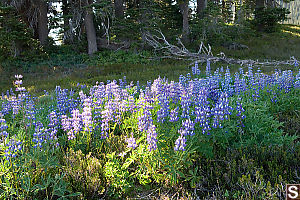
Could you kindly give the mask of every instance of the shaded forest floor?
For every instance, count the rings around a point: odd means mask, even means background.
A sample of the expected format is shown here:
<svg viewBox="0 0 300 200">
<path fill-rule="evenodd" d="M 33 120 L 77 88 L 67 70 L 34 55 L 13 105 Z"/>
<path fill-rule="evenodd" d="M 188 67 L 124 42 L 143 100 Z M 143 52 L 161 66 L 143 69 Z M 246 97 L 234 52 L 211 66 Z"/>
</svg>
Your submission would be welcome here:
<svg viewBox="0 0 300 200">
<path fill-rule="evenodd" d="M 24 58 L 16 60 L 5 60 L 0 63 L 0 92 L 3 92 L 12 87 L 15 74 L 23 74 L 25 87 L 31 92 L 41 94 L 45 90 L 49 90 L 54 89 L 57 84 L 65 88 L 75 87 L 78 83 L 90 85 L 94 84 L 98 81 L 117 80 L 126 76 L 128 82 L 134 82 L 138 81 L 143 84 L 158 77 L 166 77 L 170 80 L 177 80 L 180 74 L 186 74 L 190 72 L 192 64 L 191 62 L 172 60 L 151 60 L 147 59 L 153 55 L 148 51 L 136 52 L 138 51 L 121 51 L 115 52 L 101 51 L 92 57 L 85 54 L 76 53 L 72 48 L 64 47 L 53 47 L 50 51 L 46 51 L 45 55 L 40 57 Z M 299 60 L 300 58 L 300 26 L 290 25 L 282 25 L 281 30 L 275 33 L 251 33 L 248 37 L 235 41 L 240 44 L 247 45 L 249 49 L 236 50 L 227 48 L 221 45 L 213 47 L 214 55 L 224 51 L 225 56 L 244 59 L 256 59 L 263 60 L 267 59 L 278 60 L 286 60 L 293 56 Z M 229 66 L 232 73 L 241 66 Z M 263 68 L 262 70 L 266 72 L 275 70 L 272 68 Z M 213 66 L 221 66 L 226 67 L 226 63 L 219 63 Z M 203 64 L 201 71 L 206 70 Z M 284 66 L 276 66 L 284 69 Z"/>
</svg>

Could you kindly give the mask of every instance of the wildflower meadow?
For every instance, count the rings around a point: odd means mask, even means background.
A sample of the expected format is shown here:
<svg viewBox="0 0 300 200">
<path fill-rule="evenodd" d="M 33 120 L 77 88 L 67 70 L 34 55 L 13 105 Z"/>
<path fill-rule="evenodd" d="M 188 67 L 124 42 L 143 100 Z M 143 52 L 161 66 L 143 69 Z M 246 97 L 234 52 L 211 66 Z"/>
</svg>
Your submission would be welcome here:
<svg viewBox="0 0 300 200">
<path fill-rule="evenodd" d="M 157 78 L 144 85 L 127 81 L 126 78 L 104 82 L 96 82 L 94 86 L 78 85 L 71 89 L 65 89 L 58 86 L 53 90 L 45 91 L 43 95 L 36 96 L 28 92 L 23 85 L 23 75 L 15 75 L 14 88 L 3 93 L 0 100 L 0 199 L 113 199 L 138 198 L 147 199 L 160 198 L 164 195 L 171 199 L 284 199 L 286 183 L 300 183 L 300 147 L 299 143 L 300 111 L 300 72 L 298 63 L 284 71 L 278 69 L 268 74 L 262 73 L 259 68 L 249 66 L 240 68 L 237 72 L 231 73 L 229 67 L 222 67 L 212 71 L 210 61 L 203 69 L 196 62 L 189 74 L 179 76 L 178 81 L 170 81 L 166 78 Z"/>
</svg>

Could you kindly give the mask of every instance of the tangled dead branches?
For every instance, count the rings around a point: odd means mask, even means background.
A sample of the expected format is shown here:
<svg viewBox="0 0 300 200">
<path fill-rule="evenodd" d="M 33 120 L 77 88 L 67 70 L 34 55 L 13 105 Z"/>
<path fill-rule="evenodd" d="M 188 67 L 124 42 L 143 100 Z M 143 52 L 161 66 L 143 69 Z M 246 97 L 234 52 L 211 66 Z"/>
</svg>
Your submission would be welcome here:
<svg viewBox="0 0 300 200">
<path fill-rule="evenodd" d="M 222 52 L 215 56 L 213 55 L 211 46 L 209 45 L 205 46 L 202 41 L 200 45 L 197 53 L 191 52 L 186 48 L 179 38 L 177 38 L 178 45 L 175 45 L 168 42 L 164 34 L 159 30 L 155 30 L 156 34 L 152 34 L 149 32 L 145 32 L 143 37 L 147 44 L 154 48 L 155 51 L 160 53 L 162 55 L 156 58 L 169 58 L 181 60 L 189 60 L 194 62 L 196 61 L 199 63 L 204 63 L 208 61 L 213 62 L 223 62 L 229 64 L 237 64 L 242 66 L 247 65 L 259 65 L 266 66 L 289 65 L 293 65 L 297 60 L 293 57 L 286 61 L 278 61 L 274 60 L 268 61 L 261 61 L 249 59 L 245 60 L 241 59 L 229 58 Z"/>
</svg>

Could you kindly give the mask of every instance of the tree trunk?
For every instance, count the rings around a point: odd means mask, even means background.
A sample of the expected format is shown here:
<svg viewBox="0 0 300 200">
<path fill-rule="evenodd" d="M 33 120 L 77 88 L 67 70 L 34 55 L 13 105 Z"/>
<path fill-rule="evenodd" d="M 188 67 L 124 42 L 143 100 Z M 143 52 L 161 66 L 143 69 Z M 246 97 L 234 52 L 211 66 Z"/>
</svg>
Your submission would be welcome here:
<svg viewBox="0 0 300 200">
<path fill-rule="evenodd" d="M 120 19 L 124 17 L 124 11 L 123 0 L 115 0 L 114 2 L 115 14 L 116 18 Z"/>
<path fill-rule="evenodd" d="M 262 17 L 260 13 L 259 15 L 259 11 L 263 10 L 265 6 L 264 3 L 266 1 L 262 0 L 256 0 L 255 10 L 256 14 L 255 15 L 255 19 L 260 19 L 258 18 Z M 258 31 L 262 31 L 263 29 L 263 24 L 257 24 L 257 29 Z"/>
<path fill-rule="evenodd" d="M 202 19 L 204 12 L 204 11 L 207 5 L 207 0 L 197 0 L 197 13 L 200 19 L 201 17 Z"/>
<path fill-rule="evenodd" d="M 63 40 L 64 44 L 69 44 L 70 42 L 69 36 L 68 36 L 67 32 L 68 32 L 70 28 L 69 19 L 67 16 L 69 15 L 69 7 L 68 0 L 62 0 L 62 5 L 63 17 L 64 23 L 63 27 L 64 35 Z"/>
<path fill-rule="evenodd" d="M 96 52 L 98 52 L 97 51 L 96 32 L 93 20 L 93 12 L 91 7 L 87 7 L 85 11 L 85 16 L 84 21 L 86 30 L 88 45 L 88 54 L 90 55 Z M 90 4 L 89 0 L 84 0 L 84 6 L 90 6 Z"/>
<path fill-rule="evenodd" d="M 47 42 L 49 30 L 48 27 L 48 19 L 47 15 L 48 11 L 48 5 L 46 1 L 40 0 L 38 3 L 39 12 L 38 15 L 38 22 L 37 27 L 38 37 L 41 44 L 43 47 Z"/>
<path fill-rule="evenodd" d="M 182 15 L 182 21 L 183 19 L 182 24 L 183 22 L 182 29 L 182 40 L 184 43 L 188 43 L 190 42 L 189 39 L 190 30 L 189 29 L 189 23 L 188 16 L 189 6 L 188 8 L 189 1 L 187 0 L 184 1 L 179 4 L 180 11 Z"/>
</svg>

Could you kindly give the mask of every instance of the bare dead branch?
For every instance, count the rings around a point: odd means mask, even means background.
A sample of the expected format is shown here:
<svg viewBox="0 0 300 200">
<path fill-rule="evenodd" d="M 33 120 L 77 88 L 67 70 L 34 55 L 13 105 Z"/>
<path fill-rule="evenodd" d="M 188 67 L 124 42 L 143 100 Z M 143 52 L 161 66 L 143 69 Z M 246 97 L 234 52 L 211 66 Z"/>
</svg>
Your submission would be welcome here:
<svg viewBox="0 0 300 200">
<path fill-rule="evenodd" d="M 204 63 L 208 61 L 213 62 L 223 62 L 229 64 L 237 64 L 242 66 L 247 65 L 259 65 L 268 66 L 289 65 L 293 65 L 296 61 L 295 57 L 291 57 L 288 61 L 278 61 L 274 60 L 266 61 L 261 61 L 249 59 L 244 59 L 246 60 L 241 59 L 229 58 L 222 52 L 221 52 L 215 56 L 213 55 L 211 46 L 208 43 L 207 47 L 202 41 L 199 47 L 198 53 L 191 52 L 187 49 L 180 39 L 181 38 L 177 38 L 178 46 L 169 43 L 163 33 L 159 30 L 154 30 L 158 35 L 148 32 L 144 32 L 143 37 L 146 43 L 153 47 L 155 51 L 159 52 L 162 55 L 155 59 L 162 58 L 168 58 L 182 60 L 189 60 L 194 62 L 196 61 L 199 63 Z"/>
</svg>

